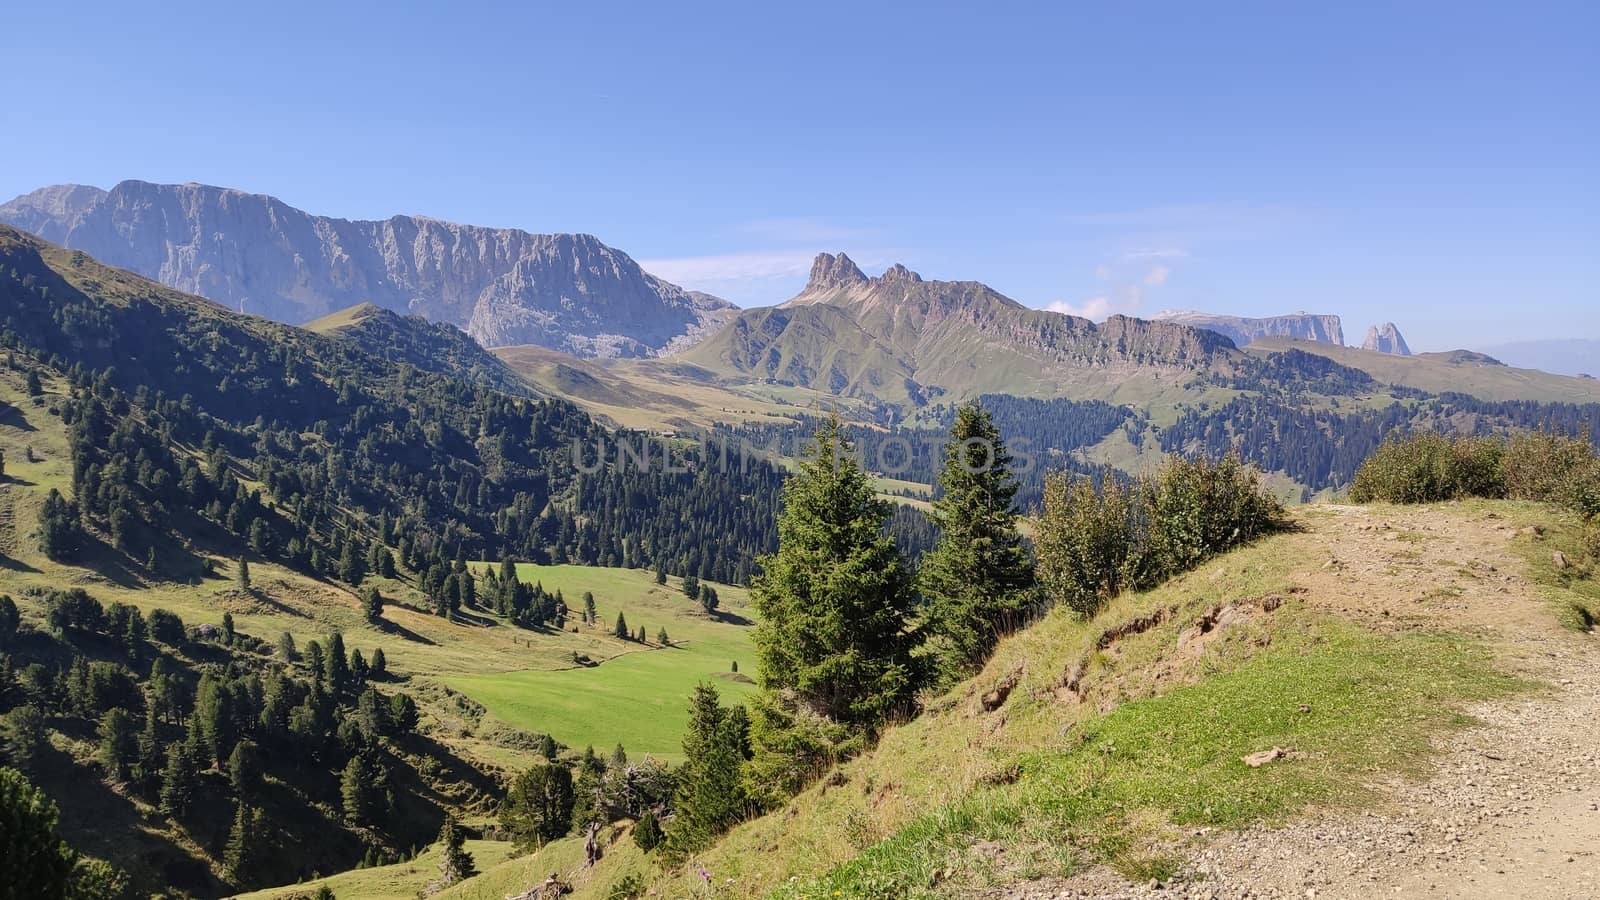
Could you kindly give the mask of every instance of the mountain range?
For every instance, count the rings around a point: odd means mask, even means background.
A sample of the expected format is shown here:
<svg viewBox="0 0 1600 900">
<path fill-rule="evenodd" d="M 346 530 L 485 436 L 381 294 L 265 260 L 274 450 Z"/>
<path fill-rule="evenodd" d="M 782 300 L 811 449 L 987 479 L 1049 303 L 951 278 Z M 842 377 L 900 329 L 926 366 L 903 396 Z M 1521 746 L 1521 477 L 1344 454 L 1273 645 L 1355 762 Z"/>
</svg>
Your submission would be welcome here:
<svg viewBox="0 0 1600 900">
<path fill-rule="evenodd" d="M 380 221 L 354 221 L 309 214 L 269 196 L 197 184 L 168 185 L 126 180 L 108 191 L 78 184 L 47 187 L 0 205 L 0 221 L 173 287 L 243 311 L 298 325 L 363 302 L 461 327 L 484 346 L 534 344 L 585 357 L 646 357 L 660 354 L 712 331 L 734 312 L 732 304 L 703 293 L 688 291 L 645 272 L 631 257 L 587 234 L 547 234 L 455 224 L 421 216 L 396 216 Z"/>
<path fill-rule="evenodd" d="M 714 371 L 800 387 L 834 395 L 918 405 L 947 392 L 970 395 L 987 392 L 1029 394 L 1090 379 L 1132 375 L 1170 379 L 1226 361 L 1236 348 L 1223 336 L 1182 325 L 1113 316 L 1103 323 L 1027 307 L 979 282 L 927 280 L 898 263 L 876 277 L 867 277 L 847 255 L 823 253 L 815 259 L 807 284 L 798 295 L 779 306 L 740 311 L 724 329 L 681 354 L 682 359 Z"/>
</svg>

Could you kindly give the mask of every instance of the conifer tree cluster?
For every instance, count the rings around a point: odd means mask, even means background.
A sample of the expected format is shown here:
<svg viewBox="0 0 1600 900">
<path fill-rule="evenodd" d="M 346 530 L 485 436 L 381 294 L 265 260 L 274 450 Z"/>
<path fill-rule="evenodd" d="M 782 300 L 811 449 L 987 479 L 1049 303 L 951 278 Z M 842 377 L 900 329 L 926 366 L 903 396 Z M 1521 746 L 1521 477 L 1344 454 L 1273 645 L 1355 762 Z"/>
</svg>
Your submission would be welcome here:
<svg viewBox="0 0 1600 900">
<path fill-rule="evenodd" d="M 308 642 L 302 655 L 290 639 L 269 655 L 269 644 L 231 627 L 187 627 L 177 615 L 157 608 L 147 615 L 125 603 L 105 605 L 79 587 L 46 594 L 44 628 L 19 638 L 20 618 L 12 598 L 0 596 L 0 762 L 29 775 L 63 763 L 49 752 L 49 732 L 55 728 L 94 735 L 94 783 L 103 778 L 218 849 L 223 871 L 235 887 L 281 881 L 296 875 L 280 845 L 289 828 L 299 841 L 330 838 L 321 824 L 273 819 L 269 785 L 332 802 L 350 829 L 381 839 L 417 841 L 410 824 L 389 814 L 403 793 L 398 776 L 410 762 L 395 750 L 418 726 L 417 704 L 404 692 L 381 693 L 376 686 L 388 664 L 378 649 L 369 661 L 338 634 Z M 221 806 L 232 811 L 219 834 L 205 835 L 212 817 L 201 812 Z M 338 795 L 322 798 L 332 776 Z"/>
</svg>

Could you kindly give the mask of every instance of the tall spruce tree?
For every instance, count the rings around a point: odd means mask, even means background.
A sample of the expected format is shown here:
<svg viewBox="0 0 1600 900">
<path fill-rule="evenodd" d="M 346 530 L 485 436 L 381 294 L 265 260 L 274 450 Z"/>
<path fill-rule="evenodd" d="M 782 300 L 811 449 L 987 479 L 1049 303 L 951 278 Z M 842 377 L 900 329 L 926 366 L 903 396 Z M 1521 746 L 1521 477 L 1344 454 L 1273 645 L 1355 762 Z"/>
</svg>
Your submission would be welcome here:
<svg viewBox="0 0 1600 900">
<path fill-rule="evenodd" d="M 944 452 L 944 465 L 940 476 L 941 496 L 933 503 L 932 520 L 939 530 L 939 543 L 922 559 L 918 575 L 933 652 L 938 655 L 946 675 L 956 675 L 982 663 L 1000 636 L 1018 626 L 1031 611 L 1034 585 L 1033 570 L 1016 523 L 1014 500 L 1019 485 L 1010 467 L 1013 461 L 989 413 L 975 402 L 958 407 Z"/>
<path fill-rule="evenodd" d="M 242 799 L 236 806 L 236 812 L 224 851 L 224 867 L 231 881 L 237 885 L 248 883 L 254 878 L 264 823 L 263 813 L 259 810 L 250 808 Z"/>
<path fill-rule="evenodd" d="M 138 745 L 132 718 L 126 710 L 119 707 L 108 710 L 101 719 L 98 730 L 100 760 L 107 773 L 114 779 L 126 778 L 137 757 Z"/>
<path fill-rule="evenodd" d="M 703 683 L 696 687 L 690 701 L 690 719 L 682 743 L 686 761 L 678 771 L 674 805 L 675 813 L 667 829 L 666 846 L 670 857 L 680 859 L 707 846 L 721 833 L 742 819 L 750 809 L 741 781 L 741 768 L 744 761 L 737 726 L 713 686 Z"/>
<path fill-rule="evenodd" d="M 760 618 L 754 637 L 763 687 L 767 693 L 792 692 L 809 711 L 857 730 L 872 730 L 893 710 L 907 703 L 915 687 L 912 654 L 917 639 L 908 626 L 914 602 L 911 576 L 898 549 L 883 528 L 890 504 L 878 498 L 869 477 L 855 460 L 836 418 L 823 422 L 795 473 L 783 487 L 778 551 L 761 559 L 762 572 L 752 581 L 751 596 Z"/>
</svg>

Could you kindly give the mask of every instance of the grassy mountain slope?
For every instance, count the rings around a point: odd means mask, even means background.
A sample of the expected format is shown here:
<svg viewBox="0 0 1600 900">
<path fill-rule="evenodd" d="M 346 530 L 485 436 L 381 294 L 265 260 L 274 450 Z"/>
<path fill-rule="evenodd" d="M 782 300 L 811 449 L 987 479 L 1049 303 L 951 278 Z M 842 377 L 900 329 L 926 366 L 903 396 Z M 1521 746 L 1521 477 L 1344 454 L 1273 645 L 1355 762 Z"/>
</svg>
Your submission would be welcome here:
<svg viewBox="0 0 1600 900">
<path fill-rule="evenodd" d="M 736 828 L 715 847 L 677 869 L 652 869 L 648 888 L 658 897 L 908 897 L 1001 896 L 1006 887 L 1073 877 L 1103 863 L 1136 882 L 1168 878 L 1234 827 L 1288 821 L 1312 807 L 1331 815 L 1381 802 L 1393 780 L 1426 777 L 1438 738 L 1469 725 L 1468 704 L 1497 704 L 1527 691 L 1529 647 L 1539 645 L 1596 658 L 1592 640 L 1566 628 L 1544 571 L 1525 562 L 1549 551 L 1526 525 L 1540 524 L 1547 536 L 1565 533 L 1562 515 L 1531 504 L 1475 502 L 1438 507 L 1305 507 L 1296 515 L 1301 529 L 1229 554 L 1148 593 L 1125 596 L 1086 623 L 1059 611 L 1004 642 L 981 674 L 931 702 L 920 719 L 890 729 L 873 752 L 853 760 L 776 812 Z M 586 871 L 558 844 L 549 853 L 510 861 L 457 888 L 460 896 L 514 895 L 554 871 L 574 883 L 576 898 L 608 897 L 616 881 L 641 866 L 633 849 Z M 1254 769 L 1242 757 L 1277 747 L 1289 755 Z"/>
<path fill-rule="evenodd" d="M 415 366 L 420 369 L 485 384 L 509 394 L 528 395 L 530 389 L 502 360 L 484 349 L 468 335 L 451 325 L 431 322 L 420 317 L 405 317 L 371 303 L 361 303 L 303 325 L 306 331 L 338 338 L 382 359 Z"/>
<path fill-rule="evenodd" d="M 1433 393 L 1458 392 L 1489 400 L 1529 400 L 1549 402 L 1591 403 L 1600 402 L 1600 381 L 1500 365 L 1489 358 L 1467 351 L 1456 351 L 1400 356 L 1355 348 L 1280 338 L 1266 338 L 1250 345 L 1247 351 L 1254 354 L 1268 354 L 1293 348 L 1327 357 L 1341 364 L 1368 372 L 1381 383 L 1404 386 Z"/>
</svg>

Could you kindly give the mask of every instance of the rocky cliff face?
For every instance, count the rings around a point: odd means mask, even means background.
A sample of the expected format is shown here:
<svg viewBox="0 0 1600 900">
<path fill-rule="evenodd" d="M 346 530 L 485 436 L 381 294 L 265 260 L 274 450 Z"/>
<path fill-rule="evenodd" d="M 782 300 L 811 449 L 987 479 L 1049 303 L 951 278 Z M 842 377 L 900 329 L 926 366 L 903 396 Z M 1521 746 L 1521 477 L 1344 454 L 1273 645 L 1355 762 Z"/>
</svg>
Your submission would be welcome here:
<svg viewBox="0 0 1600 900">
<path fill-rule="evenodd" d="M 310 215 L 272 197 L 201 185 L 158 185 L 129 180 L 108 191 L 73 184 L 46 188 L 0 206 L 0 219 L 58 244 L 85 251 L 103 261 L 243 311 L 297 324 L 364 302 L 457 325 L 486 346 L 534 344 L 584 356 L 649 356 L 690 343 L 717 328 L 737 311 L 724 300 L 680 288 L 644 272 L 628 255 L 582 234 L 535 235 L 518 230 L 475 227 L 408 215 L 380 221 L 354 221 Z"/>
<path fill-rule="evenodd" d="M 1153 319 L 1193 326 L 1225 335 L 1241 347 L 1265 337 L 1285 337 L 1338 345 L 1344 345 L 1344 337 L 1339 316 L 1299 312 L 1280 316 L 1253 318 L 1181 310 L 1158 313 Z"/>
<path fill-rule="evenodd" d="M 1409 348 L 1397 327 L 1394 323 L 1390 322 L 1380 326 L 1376 325 L 1370 327 L 1363 344 L 1363 349 L 1396 355 L 1407 356 L 1411 355 Z"/>
<path fill-rule="evenodd" d="M 844 254 L 820 254 L 803 291 L 779 307 L 745 310 L 721 331 L 685 355 L 690 362 L 735 377 L 755 377 L 841 395 L 915 405 L 947 393 L 1052 391 L 1077 378 L 1115 379 L 1130 374 L 1175 377 L 1228 359 L 1235 349 L 1227 337 L 1184 325 L 1114 316 L 1104 323 L 1026 307 L 979 282 L 927 280 L 900 264 L 879 275 L 869 278 Z"/>
</svg>

